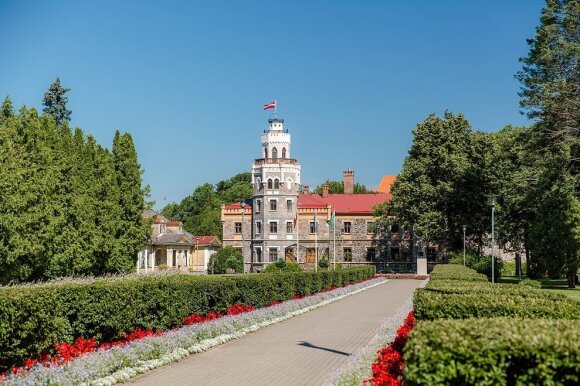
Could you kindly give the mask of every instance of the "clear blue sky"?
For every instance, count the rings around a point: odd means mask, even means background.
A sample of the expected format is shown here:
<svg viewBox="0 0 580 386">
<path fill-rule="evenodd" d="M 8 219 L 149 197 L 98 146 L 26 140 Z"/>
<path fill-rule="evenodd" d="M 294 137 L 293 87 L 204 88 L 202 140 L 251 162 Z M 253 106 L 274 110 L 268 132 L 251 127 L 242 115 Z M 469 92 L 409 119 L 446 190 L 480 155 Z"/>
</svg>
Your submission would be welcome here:
<svg viewBox="0 0 580 386">
<path fill-rule="evenodd" d="M 147 182 L 158 207 L 186 196 L 199 184 L 218 181 L 249 170 L 254 158 L 260 157 L 260 134 L 266 127 L 269 111 L 262 111 L 262 105 L 276 98 L 293 140 L 293 155 L 302 165 L 302 183 L 314 186 L 327 179 L 341 179 L 344 168 L 354 168 L 356 181 L 375 188 L 383 174 L 398 174 L 412 140 L 411 130 L 431 112 L 441 114 L 445 109 L 464 113 L 476 130 L 495 131 L 507 124 L 527 124 L 518 107 L 518 83 L 513 76 L 520 66 L 517 58 L 527 54 L 526 38 L 532 37 L 544 2 L 540 0 L 432 1 L 204 1 L 0 1 L 0 99 L 9 94 L 17 107 L 23 104 L 40 108 L 43 94 L 58 75 L 69 89 L 69 108 L 73 111 L 71 123 L 94 135 L 98 142 L 110 148 L 115 128 L 132 133 Z"/>
</svg>

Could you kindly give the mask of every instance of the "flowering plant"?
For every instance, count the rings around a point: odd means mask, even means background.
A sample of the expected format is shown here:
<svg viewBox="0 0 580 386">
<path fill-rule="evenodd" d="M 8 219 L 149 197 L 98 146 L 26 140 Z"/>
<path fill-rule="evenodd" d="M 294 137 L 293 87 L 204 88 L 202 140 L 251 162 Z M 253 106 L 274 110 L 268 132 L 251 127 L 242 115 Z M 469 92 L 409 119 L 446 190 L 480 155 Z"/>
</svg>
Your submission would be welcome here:
<svg viewBox="0 0 580 386">
<path fill-rule="evenodd" d="M 404 384 L 403 375 L 404 366 L 403 357 L 403 350 L 407 342 L 409 334 L 415 325 L 414 311 L 410 311 L 403 324 L 398 329 L 394 341 L 386 347 L 378 351 L 376 360 L 371 366 L 373 377 L 364 383 L 370 383 L 374 386 L 396 386 Z"/>
</svg>

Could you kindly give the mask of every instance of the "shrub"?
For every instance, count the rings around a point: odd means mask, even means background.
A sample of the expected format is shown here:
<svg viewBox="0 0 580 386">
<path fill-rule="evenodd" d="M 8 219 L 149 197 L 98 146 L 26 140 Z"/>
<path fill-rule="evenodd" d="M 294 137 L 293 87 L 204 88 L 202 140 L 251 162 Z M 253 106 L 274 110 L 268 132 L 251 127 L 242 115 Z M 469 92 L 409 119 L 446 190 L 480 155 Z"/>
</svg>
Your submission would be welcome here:
<svg viewBox="0 0 580 386">
<path fill-rule="evenodd" d="M 74 337 L 95 338 L 100 341 L 108 341 L 119 338 L 136 327 L 168 330 L 180 325 L 184 317 L 193 314 L 202 315 L 215 310 L 225 313 L 232 304 L 241 303 L 256 307 L 262 307 L 275 301 L 289 300 L 295 295 L 307 295 L 330 287 L 336 279 L 330 280 L 325 276 L 330 273 L 314 272 L 288 272 L 288 273 L 227 276 L 201 276 L 170 274 L 68 281 L 8 287 L 0 287 L 0 373 L 26 358 L 39 355 L 57 342 L 72 341 Z M 342 282 L 357 281 L 374 276 L 374 267 L 362 267 L 342 270 Z"/>
<path fill-rule="evenodd" d="M 491 271 L 492 273 L 491 264 L 491 256 L 479 255 L 471 251 L 468 253 L 466 253 L 466 267 L 474 269 L 477 272 L 485 275 L 489 278 L 491 278 Z M 453 254 L 450 260 L 450 264 L 455 264 L 463 266 L 463 252 L 458 252 Z M 499 278 L 501 276 L 503 265 L 503 261 L 496 256 L 496 260 L 494 266 L 495 278 Z"/>
<path fill-rule="evenodd" d="M 447 320 L 418 323 L 411 333 L 404 351 L 406 385 L 423 385 L 446 384 L 527 385 L 534 384 L 571 385 L 580 383 L 580 320 L 548 320 L 537 319 L 533 321 L 517 318 Z"/>
<path fill-rule="evenodd" d="M 542 285 L 541 284 L 540 282 L 527 278 L 522 280 L 518 283 L 521 286 L 531 287 L 533 288 L 540 289 Z"/>
<path fill-rule="evenodd" d="M 208 264 L 208 273 L 215 274 L 225 274 L 228 268 L 233 269 L 237 273 L 243 272 L 243 257 L 240 251 L 237 250 L 231 246 L 227 246 L 222 248 L 216 253 L 211 255 Z"/>
<path fill-rule="evenodd" d="M 297 263 L 293 262 L 287 262 L 281 259 L 276 262 L 267 266 L 261 273 L 268 273 L 291 272 L 301 272 L 302 270 L 301 266 Z"/>
<path fill-rule="evenodd" d="M 431 280 L 445 279 L 487 282 L 487 278 L 485 275 L 476 273 L 473 269 L 467 268 L 461 265 L 449 264 L 447 265 L 437 265 L 433 270 L 431 274 Z"/>
</svg>

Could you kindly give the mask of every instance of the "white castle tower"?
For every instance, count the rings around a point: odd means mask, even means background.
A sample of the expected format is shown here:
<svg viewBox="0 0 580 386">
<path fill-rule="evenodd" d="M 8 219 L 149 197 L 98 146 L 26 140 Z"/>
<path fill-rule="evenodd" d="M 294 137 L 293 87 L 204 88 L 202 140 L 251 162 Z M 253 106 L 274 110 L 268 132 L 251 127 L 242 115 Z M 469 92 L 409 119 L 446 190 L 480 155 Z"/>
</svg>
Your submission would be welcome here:
<svg viewBox="0 0 580 386">
<path fill-rule="evenodd" d="M 274 262 L 281 258 L 294 259 L 296 247 L 296 233 L 293 224 L 297 212 L 298 198 L 298 191 L 300 184 L 300 166 L 295 159 L 291 159 L 291 136 L 284 128 L 284 120 L 278 118 L 268 119 L 269 127 L 261 136 L 261 157 L 256 159 L 252 167 L 252 181 L 254 192 L 252 214 L 252 228 L 251 263 L 258 268 L 265 263 Z"/>
</svg>

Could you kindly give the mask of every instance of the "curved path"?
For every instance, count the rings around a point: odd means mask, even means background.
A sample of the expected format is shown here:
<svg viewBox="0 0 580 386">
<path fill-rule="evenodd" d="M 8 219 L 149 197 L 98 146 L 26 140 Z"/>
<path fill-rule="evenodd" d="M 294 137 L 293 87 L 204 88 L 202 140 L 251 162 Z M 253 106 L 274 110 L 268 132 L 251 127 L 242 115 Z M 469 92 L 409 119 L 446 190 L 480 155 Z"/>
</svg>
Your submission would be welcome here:
<svg viewBox="0 0 580 386">
<path fill-rule="evenodd" d="M 396 279 L 370 289 L 250 334 L 238 340 L 231 341 L 202 353 L 195 354 L 177 363 L 168 365 L 137 377 L 129 382 L 141 385 L 318 385 L 325 381 L 351 354 L 355 353 L 371 339 L 387 318 L 392 317 L 412 294 L 422 281 Z"/>
</svg>

